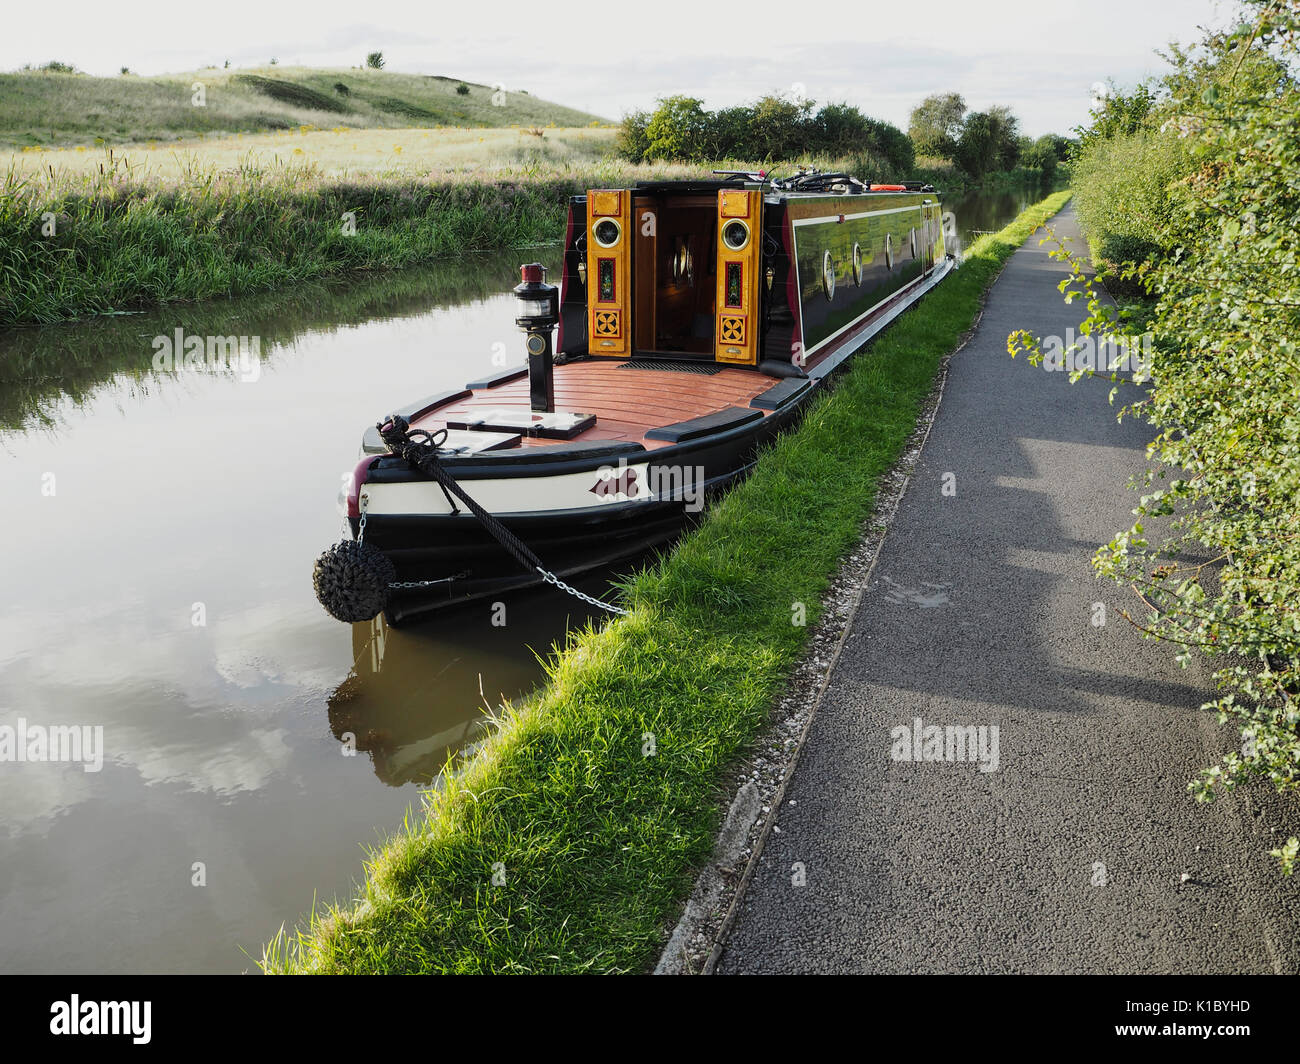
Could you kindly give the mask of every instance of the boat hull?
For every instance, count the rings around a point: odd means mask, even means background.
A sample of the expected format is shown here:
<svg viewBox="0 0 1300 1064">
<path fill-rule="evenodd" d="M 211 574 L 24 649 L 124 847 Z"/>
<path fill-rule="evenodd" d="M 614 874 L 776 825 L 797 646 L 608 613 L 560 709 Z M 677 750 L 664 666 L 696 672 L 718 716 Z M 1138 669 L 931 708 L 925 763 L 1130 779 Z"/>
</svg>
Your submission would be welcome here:
<svg viewBox="0 0 1300 1064">
<path fill-rule="evenodd" d="M 636 557 L 673 540 L 704 512 L 709 503 L 750 472 L 760 450 L 801 418 L 807 403 L 793 401 L 785 410 L 716 436 L 647 454 L 624 454 L 623 473 L 611 454 L 590 467 L 582 484 L 623 486 L 628 471 L 648 470 L 640 485 L 671 480 L 680 488 L 666 497 L 629 498 L 627 491 L 608 491 L 599 504 L 521 512 L 489 511 L 561 580 Z M 409 512 L 367 513 L 366 541 L 381 548 L 396 568 L 398 583 L 435 582 L 430 587 L 394 589 L 385 616 L 394 625 L 420 614 L 511 592 L 543 583 L 541 575 L 525 569 L 470 513 L 430 513 L 420 509 L 431 482 L 396 458 L 378 458 L 375 474 L 394 487 L 404 484 L 421 492 L 421 498 L 411 497 Z M 542 495 L 553 491 L 557 477 L 582 478 L 583 473 L 521 475 L 524 466 L 505 463 L 495 466 L 496 476 L 471 479 L 453 465 L 448 466 L 471 498 L 488 497 L 509 489 L 520 495 L 525 483 Z M 348 519 L 355 535 L 359 534 L 359 516 Z"/>
</svg>

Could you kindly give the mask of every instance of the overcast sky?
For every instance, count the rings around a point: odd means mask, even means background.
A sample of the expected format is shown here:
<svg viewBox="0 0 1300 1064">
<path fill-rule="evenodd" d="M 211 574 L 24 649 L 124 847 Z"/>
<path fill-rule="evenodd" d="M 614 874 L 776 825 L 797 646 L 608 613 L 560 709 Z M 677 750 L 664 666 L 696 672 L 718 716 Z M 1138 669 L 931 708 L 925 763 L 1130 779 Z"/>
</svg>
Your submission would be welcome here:
<svg viewBox="0 0 1300 1064">
<path fill-rule="evenodd" d="M 93 74 L 115 75 L 124 64 L 141 75 L 189 71 L 208 64 L 262 65 L 274 55 L 283 65 L 354 66 L 371 50 L 382 50 L 390 70 L 449 75 L 506 86 L 615 119 L 629 109 L 650 108 L 657 97 L 678 93 L 702 97 L 710 109 L 749 101 L 769 92 L 799 92 L 819 102 L 844 101 L 905 128 L 910 111 L 927 93 L 959 91 L 973 110 L 1006 103 L 1021 117 L 1023 133 L 1065 132 L 1086 118 L 1094 83 L 1110 78 L 1127 85 L 1164 68 L 1154 51 L 1172 40 L 1194 40 L 1198 26 L 1224 24 L 1237 8 L 1233 0 L 941 0 L 930 3 L 715 2 L 600 3 L 549 4 L 503 0 L 405 2 L 401 0 L 319 0 L 299 6 L 267 0 L 138 0 L 14 3 L 4 13 L 0 70 L 57 59 Z"/>
</svg>

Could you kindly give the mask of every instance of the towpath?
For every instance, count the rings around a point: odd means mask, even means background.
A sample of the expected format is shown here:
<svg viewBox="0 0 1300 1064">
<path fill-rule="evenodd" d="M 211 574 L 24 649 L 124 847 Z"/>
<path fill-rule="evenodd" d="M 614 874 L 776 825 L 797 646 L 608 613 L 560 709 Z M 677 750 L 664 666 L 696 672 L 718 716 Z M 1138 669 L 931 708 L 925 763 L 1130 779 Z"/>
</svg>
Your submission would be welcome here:
<svg viewBox="0 0 1300 1064">
<path fill-rule="evenodd" d="M 1034 237 L 1014 255 L 993 288 L 976 334 L 951 364 L 941 405 L 879 557 L 775 822 L 718 964 L 718 972 L 1297 972 L 1300 876 L 1284 881 L 1267 853 L 1295 830 L 1297 805 L 1258 787 L 1205 806 L 1191 801 L 1186 783 L 1237 743 L 1234 732 L 1197 708 L 1212 695 L 1205 667 L 1178 668 L 1171 647 L 1144 640 L 1118 613 L 1132 596 L 1091 573 L 1091 553 L 1129 522 L 1136 495 L 1124 486 L 1142 468 L 1150 428 L 1128 419 L 1117 425 L 1106 382 L 1069 380 L 1006 355 L 1006 335 L 1017 327 L 1059 337 L 1082 316 L 1056 289 L 1064 269 Z M 985 761 L 903 761 L 917 720 L 925 726 L 985 727 Z M 1051 223 L 1084 250 L 1068 208 Z M 997 726 L 997 769 L 992 769 L 992 726 Z"/>
</svg>

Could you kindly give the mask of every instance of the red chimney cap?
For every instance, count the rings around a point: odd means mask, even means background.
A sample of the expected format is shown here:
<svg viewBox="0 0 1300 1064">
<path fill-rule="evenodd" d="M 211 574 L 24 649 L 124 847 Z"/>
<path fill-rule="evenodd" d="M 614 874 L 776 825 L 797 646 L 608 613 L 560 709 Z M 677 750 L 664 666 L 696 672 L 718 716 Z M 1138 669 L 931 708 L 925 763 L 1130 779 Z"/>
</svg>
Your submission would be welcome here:
<svg viewBox="0 0 1300 1064">
<path fill-rule="evenodd" d="M 544 266 L 539 263 L 534 263 L 521 266 L 521 271 L 522 281 L 526 283 L 540 283 L 544 280 L 544 276 L 546 271 Z"/>
</svg>

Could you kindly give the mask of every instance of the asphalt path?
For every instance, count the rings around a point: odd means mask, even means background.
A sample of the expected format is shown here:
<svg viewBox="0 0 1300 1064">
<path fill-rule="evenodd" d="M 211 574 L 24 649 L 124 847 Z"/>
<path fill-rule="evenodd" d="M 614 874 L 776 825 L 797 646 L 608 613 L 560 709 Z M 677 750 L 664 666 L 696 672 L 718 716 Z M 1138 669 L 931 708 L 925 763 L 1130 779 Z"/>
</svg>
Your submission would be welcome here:
<svg viewBox="0 0 1300 1064">
<path fill-rule="evenodd" d="M 1034 238 L 1016 252 L 993 287 L 976 334 L 951 363 L 942 402 L 847 639 L 719 963 L 718 972 L 1296 972 L 1300 875 L 1283 880 L 1267 853 L 1300 827 L 1300 802 L 1252 786 L 1206 806 L 1192 801 L 1186 783 L 1241 740 L 1199 707 L 1213 695 L 1207 667 L 1179 668 L 1172 647 L 1143 638 L 1118 612 L 1137 603 L 1130 592 L 1095 577 L 1089 561 L 1096 548 L 1128 525 L 1138 495 L 1125 484 L 1145 467 L 1144 449 L 1154 430 L 1130 419 L 1117 423 L 1106 382 L 1078 382 L 1007 356 L 1005 339 L 1015 328 L 1064 337 L 1083 312 L 1065 304 L 1057 287 L 1065 271 Z M 1082 250 L 1074 215 L 1068 208 L 1050 223 Z"/>
</svg>

